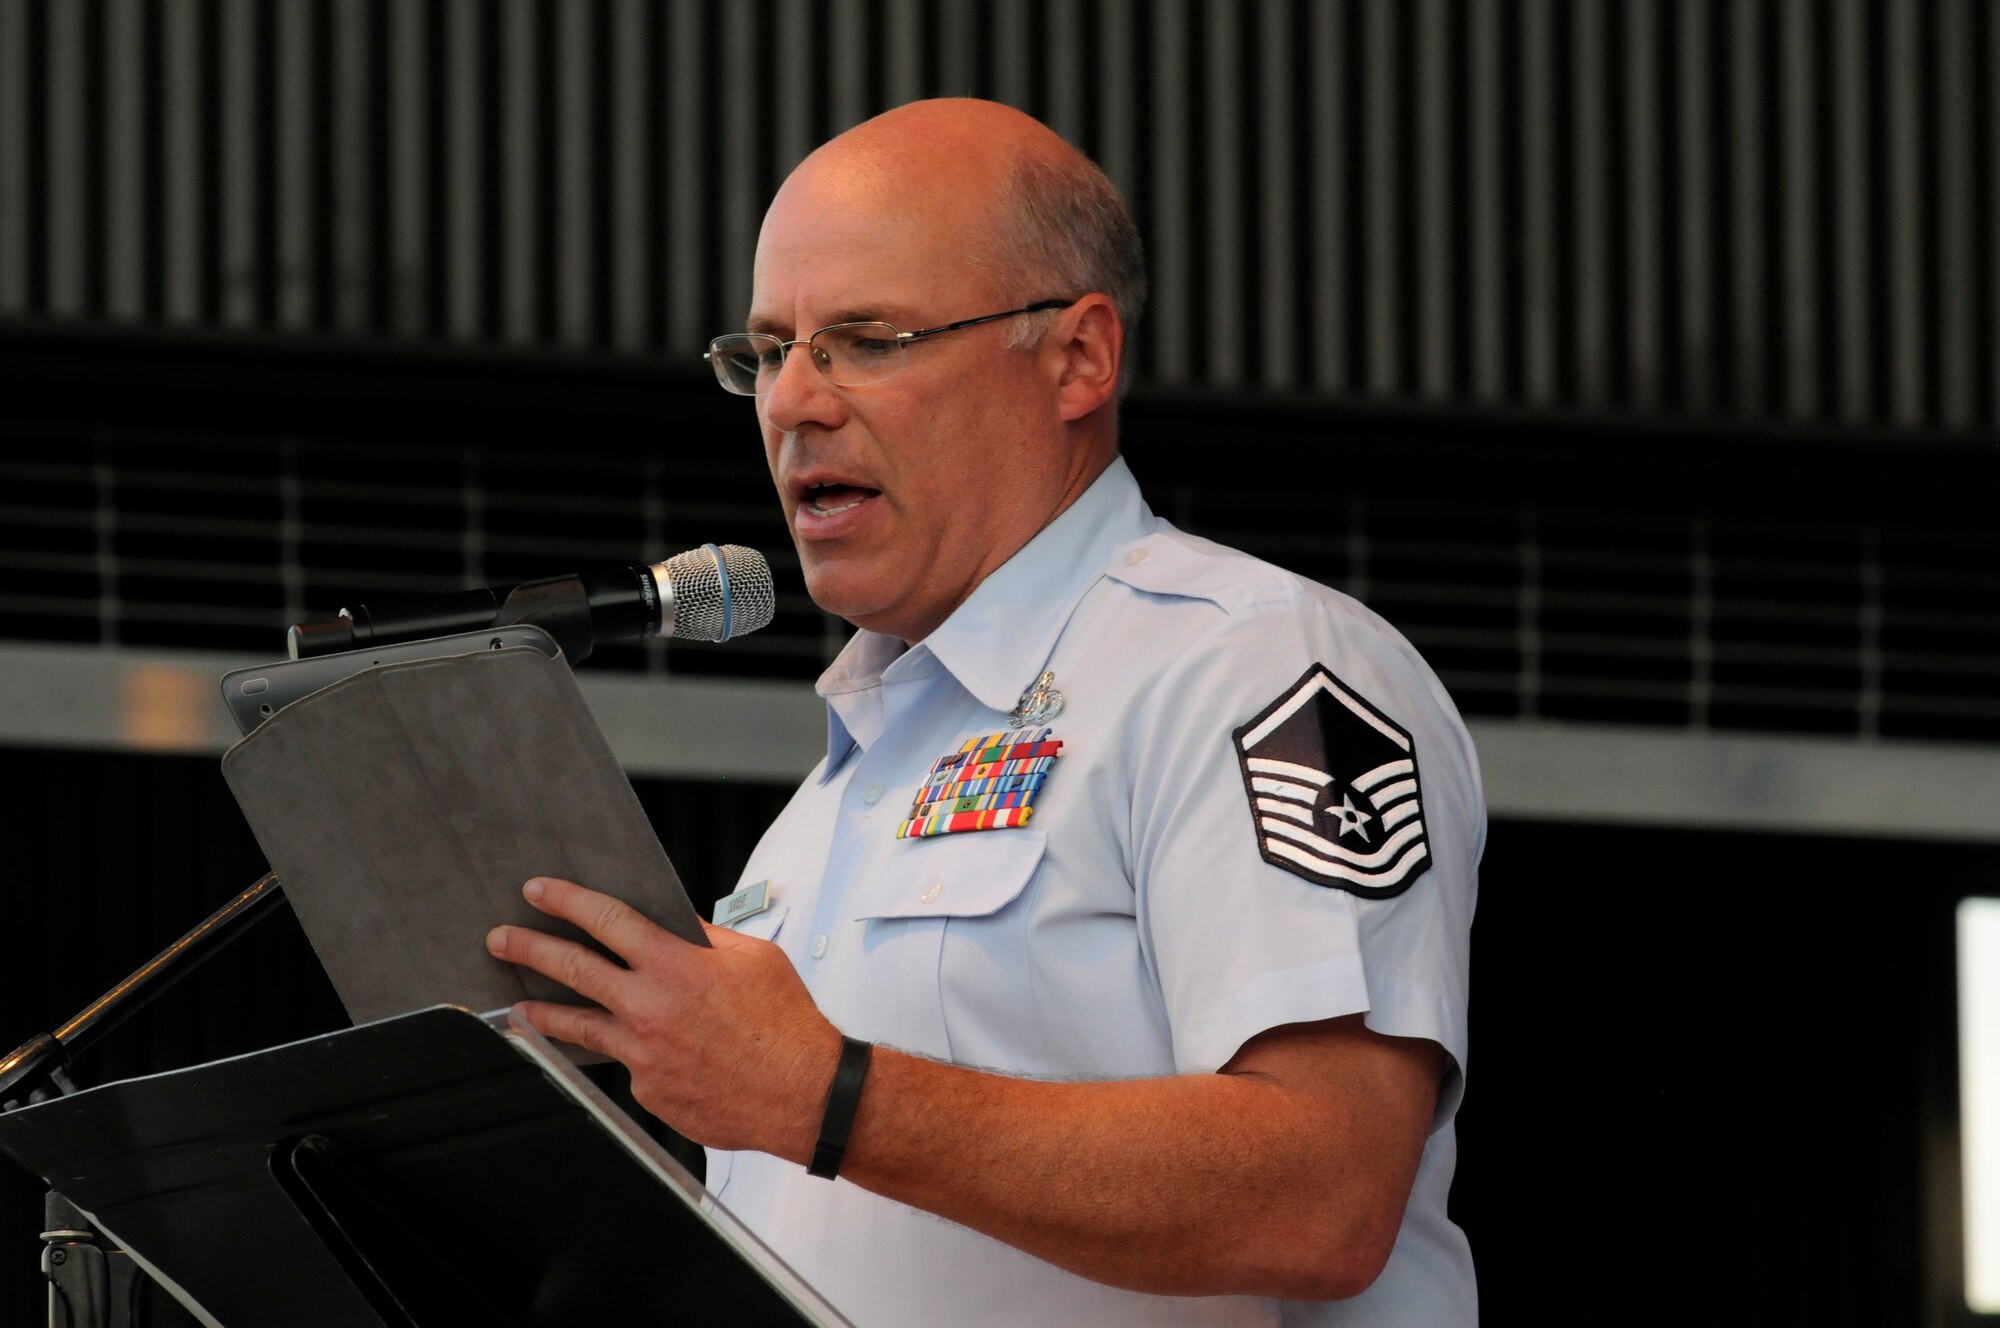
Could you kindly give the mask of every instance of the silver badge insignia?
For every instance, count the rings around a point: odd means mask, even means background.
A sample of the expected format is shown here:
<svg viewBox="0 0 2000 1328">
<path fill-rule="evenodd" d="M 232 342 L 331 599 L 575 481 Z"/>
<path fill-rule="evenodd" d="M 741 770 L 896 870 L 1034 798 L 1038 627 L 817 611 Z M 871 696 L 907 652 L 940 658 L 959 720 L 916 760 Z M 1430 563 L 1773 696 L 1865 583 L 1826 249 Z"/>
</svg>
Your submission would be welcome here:
<svg viewBox="0 0 2000 1328">
<path fill-rule="evenodd" d="M 1059 714 L 1064 706 L 1063 693 L 1054 687 L 1053 671 L 1044 671 L 1033 685 L 1025 691 L 1009 717 L 1009 728 L 1018 729 L 1045 723 Z"/>
</svg>

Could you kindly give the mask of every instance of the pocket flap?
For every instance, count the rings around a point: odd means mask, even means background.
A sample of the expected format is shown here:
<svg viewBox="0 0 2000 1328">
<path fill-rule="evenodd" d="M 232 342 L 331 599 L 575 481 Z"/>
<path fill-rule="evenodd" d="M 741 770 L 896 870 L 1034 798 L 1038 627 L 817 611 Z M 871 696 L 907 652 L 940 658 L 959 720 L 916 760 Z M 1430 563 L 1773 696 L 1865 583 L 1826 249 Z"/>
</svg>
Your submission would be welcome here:
<svg viewBox="0 0 2000 1328">
<path fill-rule="evenodd" d="M 967 832 L 908 841 L 880 876 L 855 893 L 852 920 L 937 917 L 973 917 L 994 914 L 1019 896 L 1041 860 L 1047 842 L 1045 833 L 1024 828 Z"/>
</svg>

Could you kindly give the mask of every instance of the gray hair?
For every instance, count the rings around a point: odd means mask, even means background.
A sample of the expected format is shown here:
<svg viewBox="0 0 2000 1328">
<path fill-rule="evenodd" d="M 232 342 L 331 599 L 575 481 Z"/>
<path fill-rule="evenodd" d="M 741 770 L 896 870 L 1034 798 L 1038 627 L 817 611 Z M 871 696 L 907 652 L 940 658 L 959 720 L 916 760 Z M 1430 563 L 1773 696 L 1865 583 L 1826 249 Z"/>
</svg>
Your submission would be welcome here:
<svg viewBox="0 0 2000 1328">
<path fill-rule="evenodd" d="M 1129 386 L 1132 374 L 1131 337 L 1144 311 L 1147 289 L 1142 240 L 1119 192 L 1096 164 L 1079 151 L 1067 161 L 1051 161 L 1037 155 L 1024 157 L 1013 170 L 983 256 L 1012 298 L 1022 304 L 1058 297 L 1077 298 L 1096 291 L 1108 295 L 1117 309 L 1126 333 L 1127 353 L 1120 370 L 1120 394 Z M 1053 311 L 1012 321 L 1005 344 L 1016 349 L 1034 345 L 1056 317 Z"/>
</svg>

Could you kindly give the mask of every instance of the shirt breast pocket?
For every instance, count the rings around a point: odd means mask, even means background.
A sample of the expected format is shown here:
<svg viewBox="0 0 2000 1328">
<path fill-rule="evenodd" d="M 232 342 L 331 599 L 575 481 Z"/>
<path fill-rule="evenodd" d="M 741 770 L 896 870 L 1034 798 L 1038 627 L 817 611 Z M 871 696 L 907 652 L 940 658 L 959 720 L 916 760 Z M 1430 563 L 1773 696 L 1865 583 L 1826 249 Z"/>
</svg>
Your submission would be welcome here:
<svg viewBox="0 0 2000 1328">
<path fill-rule="evenodd" d="M 884 990 L 900 1011 L 877 1036 L 910 1049 L 967 1064 L 1028 1073 L 1042 1060 L 1040 1024 L 1034 1009 L 1029 947 L 1032 924 L 1031 886 L 1046 849 L 1046 834 L 1026 828 L 962 833 L 907 841 L 877 876 L 854 895 L 849 917 L 865 925 L 866 961 L 894 985 Z"/>
</svg>

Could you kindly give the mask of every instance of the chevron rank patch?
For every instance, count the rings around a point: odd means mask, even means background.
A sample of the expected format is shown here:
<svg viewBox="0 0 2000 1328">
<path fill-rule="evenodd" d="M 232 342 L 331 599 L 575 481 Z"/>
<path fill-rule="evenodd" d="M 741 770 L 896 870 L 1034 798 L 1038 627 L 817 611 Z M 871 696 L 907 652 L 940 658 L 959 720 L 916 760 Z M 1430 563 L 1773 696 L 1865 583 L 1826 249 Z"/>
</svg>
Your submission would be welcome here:
<svg viewBox="0 0 2000 1328">
<path fill-rule="evenodd" d="M 914 799 L 910 817 L 899 826 L 896 837 L 900 839 L 982 830 L 1011 828 L 1026 825 L 1033 813 L 1033 801 L 1063 745 L 1047 729 L 985 735 L 968 739 L 958 750 L 936 759 Z"/>
<path fill-rule="evenodd" d="M 1413 742 L 1408 732 L 1345 685 L 1322 665 L 1315 664 L 1295 685 L 1233 734 L 1264 860 L 1320 885 L 1342 889 L 1367 898 L 1387 898 L 1405 891 L 1430 865 Z"/>
</svg>

